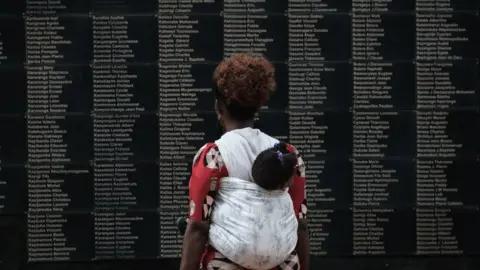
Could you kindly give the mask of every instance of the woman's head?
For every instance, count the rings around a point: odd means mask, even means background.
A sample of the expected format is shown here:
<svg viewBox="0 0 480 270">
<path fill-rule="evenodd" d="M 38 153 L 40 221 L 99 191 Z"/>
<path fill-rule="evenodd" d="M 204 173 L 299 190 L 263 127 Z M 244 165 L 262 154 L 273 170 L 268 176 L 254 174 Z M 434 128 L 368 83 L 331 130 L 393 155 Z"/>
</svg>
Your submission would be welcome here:
<svg viewBox="0 0 480 270">
<path fill-rule="evenodd" d="M 252 169 L 252 176 L 256 184 L 267 190 L 272 190 L 281 189 L 290 185 L 292 177 L 297 169 L 297 157 L 295 153 L 289 152 L 285 143 L 282 142 L 275 145 L 275 146 L 264 151 L 259 154 L 253 164 Z"/>
<path fill-rule="evenodd" d="M 233 122 L 242 123 L 252 121 L 256 113 L 269 99 L 276 89 L 275 72 L 273 65 L 263 57 L 244 54 L 239 54 L 223 60 L 217 67 L 213 77 L 216 94 L 216 102 L 215 107 L 218 118 L 223 125 Z"/>
</svg>

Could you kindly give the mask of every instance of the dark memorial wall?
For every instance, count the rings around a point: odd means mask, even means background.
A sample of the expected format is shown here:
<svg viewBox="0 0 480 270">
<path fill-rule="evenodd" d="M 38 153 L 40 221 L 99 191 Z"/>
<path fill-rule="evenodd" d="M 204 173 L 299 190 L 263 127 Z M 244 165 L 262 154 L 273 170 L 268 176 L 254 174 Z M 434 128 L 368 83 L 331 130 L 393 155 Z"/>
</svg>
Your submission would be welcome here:
<svg viewBox="0 0 480 270">
<path fill-rule="evenodd" d="M 160 259 L 158 269 L 175 269 L 182 241 L 176 230 L 175 219 L 187 215 L 188 183 L 191 161 L 197 149 L 218 136 L 213 104 L 211 78 L 214 67 L 222 58 L 244 51 L 265 54 L 276 66 L 278 89 L 275 96 L 259 115 L 256 125 L 270 134 L 296 145 L 307 163 L 309 219 L 311 237 L 312 269 L 376 269 L 370 263 L 390 269 L 431 269 L 422 264 L 409 268 L 408 260 L 452 256 L 455 264 L 440 263 L 435 269 L 460 269 L 466 258 L 480 254 L 480 65 L 480 2 L 476 0 L 224 0 L 8 0 L 0 2 L 0 269 L 31 269 L 48 261 L 47 269 L 75 269 L 59 262 L 88 263 L 88 269 L 109 269 L 105 259 L 135 259 L 131 269 L 139 269 L 141 259 Z M 338 266 L 333 259 L 348 257 L 356 264 Z M 405 268 L 388 268 L 388 258 L 400 260 Z M 359 257 L 369 261 L 358 263 Z M 322 264 L 332 262 L 332 268 Z"/>
</svg>

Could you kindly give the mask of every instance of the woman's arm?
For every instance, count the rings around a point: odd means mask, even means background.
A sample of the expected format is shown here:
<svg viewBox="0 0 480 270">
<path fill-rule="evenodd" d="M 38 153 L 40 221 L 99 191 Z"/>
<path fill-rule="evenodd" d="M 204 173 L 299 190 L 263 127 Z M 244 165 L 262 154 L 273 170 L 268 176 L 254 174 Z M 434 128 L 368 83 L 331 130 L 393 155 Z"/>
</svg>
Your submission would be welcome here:
<svg viewBox="0 0 480 270">
<path fill-rule="evenodd" d="M 300 264 L 301 269 L 309 269 L 310 250 L 309 247 L 309 234 L 306 216 L 307 210 L 306 206 L 305 187 L 305 178 L 299 178 L 297 177 L 292 185 L 289 189 L 290 194 L 295 207 L 298 220 L 298 241 L 296 246 L 296 250 L 298 254 L 299 258 Z"/>
<path fill-rule="evenodd" d="M 289 151 L 297 154 L 298 162 L 298 169 L 296 175 L 293 176 L 292 184 L 289 189 L 289 193 L 291 197 L 298 220 L 298 239 L 296 247 L 296 250 L 299 256 L 300 266 L 302 270 L 308 270 L 309 268 L 310 255 L 309 242 L 309 235 L 307 223 L 307 208 L 306 185 L 305 165 L 300 155 L 297 150 L 293 147 L 289 145 Z"/>
<path fill-rule="evenodd" d="M 299 220 L 298 239 L 296 247 L 296 250 L 299 257 L 299 260 L 301 269 L 309 270 L 310 253 L 309 242 L 309 234 L 306 219 L 301 219 L 303 220 Z"/>
<path fill-rule="evenodd" d="M 201 262 L 201 258 L 208 240 L 208 225 L 201 221 L 189 221 L 184 237 L 182 255 L 180 270 L 198 270 Z"/>
<path fill-rule="evenodd" d="M 208 232 L 211 209 L 220 179 L 228 175 L 219 151 L 215 144 L 211 143 L 201 148 L 195 157 L 192 168 L 192 173 L 189 184 L 189 190 L 190 208 L 188 225 L 184 237 L 180 270 L 198 270 L 200 265 L 202 256 L 208 241 Z"/>
</svg>

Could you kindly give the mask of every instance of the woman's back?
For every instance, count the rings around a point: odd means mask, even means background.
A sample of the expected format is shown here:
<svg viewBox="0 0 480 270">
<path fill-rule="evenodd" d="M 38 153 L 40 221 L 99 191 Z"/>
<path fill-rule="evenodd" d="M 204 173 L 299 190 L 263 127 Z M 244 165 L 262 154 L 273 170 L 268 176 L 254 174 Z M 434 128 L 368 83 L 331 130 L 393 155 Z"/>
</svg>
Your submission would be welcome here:
<svg viewBox="0 0 480 270">
<path fill-rule="evenodd" d="M 249 269 L 267 269 L 275 267 L 284 261 L 294 249 L 297 242 L 297 234 L 298 224 L 291 198 L 286 189 L 280 189 L 269 191 L 261 187 L 254 182 L 252 175 L 252 167 L 257 157 L 265 150 L 278 143 L 277 140 L 256 129 L 247 128 L 227 132 L 222 138 L 215 142 L 221 154 L 224 165 L 228 172 L 228 176 L 221 179 L 212 214 L 209 236 L 211 245 L 226 257 L 238 264 Z"/>
</svg>

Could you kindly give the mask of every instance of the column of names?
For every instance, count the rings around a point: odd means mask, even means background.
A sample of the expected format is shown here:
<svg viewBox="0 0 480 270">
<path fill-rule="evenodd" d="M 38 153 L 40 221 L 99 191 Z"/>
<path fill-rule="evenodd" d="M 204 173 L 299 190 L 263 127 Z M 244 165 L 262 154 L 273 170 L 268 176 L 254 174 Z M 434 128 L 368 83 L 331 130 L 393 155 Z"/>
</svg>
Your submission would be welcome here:
<svg viewBox="0 0 480 270">
<path fill-rule="evenodd" d="M 88 103 L 76 107 L 70 102 L 68 97 L 75 88 L 82 85 L 82 81 L 74 81 L 75 75 L 83 73 L 82 69 L 69 65 L 73 59 L 66 53 L 77 45 L 72 39 L 68 38 L 70 27 L 75 24 L 81 25 L 85 21 L 80 20 L 73 22 L 71 18 L 57 16 L 55 11 L 64 9 L 56 5 L 49 7 L 33 5 L 28 0 L 25 21 L 26 49 L 27 129 L 28 227 L 28 253 L 30 261 L 85 259 L 89 258 L 90 247 L 70 233 L 69 230 L 73 223 L 89 223 L 89 214 L 82 216 L 70 213 L 74 211 L 89 211 L 91 207 L 88 187 L 91 187 L 90 170 L 88 165 L 89 153 L 88 137 L 83 137 L 89 130 L 88 121 L 77 114 L 87 111 Z M 90 223 L 74 233 L 90 237 Z M 79 154 L 76 150 L 77 146 L 87 148 L 85 152 Z"/>
<path fill-rule="evenodd" d="M 462 195 L 461 188 L 471 186 L 475 178 L 474 174 L 476 163 L 474 158 L 476 153 L 472 146 L 477 140 L 466 136 L 458 136 L 477 126 L 478 116 L 476 110 L 475 75 L 470 72 L 474 62 L 471 49 L 472 43 L 471 37 L 463 22 L 473 14 L 457 12 L 458 5 L 453 1 L 441 1 L 417 0 L 416 5 L 416 99 L 417 151 L 416 174 L 417 183 L 416 196 L 417 205 L 416 216 L 416 255 L 438 255 L 443 254 L 456 255 L 465 253 L 462 242 L 467 240 L 462 236 L 462 222 L 476 214 L 461 210 L 468 207 L 463 201 L 467 198 Z M 464 173 L 459 172 L 457 168 L 462 168 Z M 460 74 L 464 75 L 461 79 L 457 79 Z"/>
</svg>

